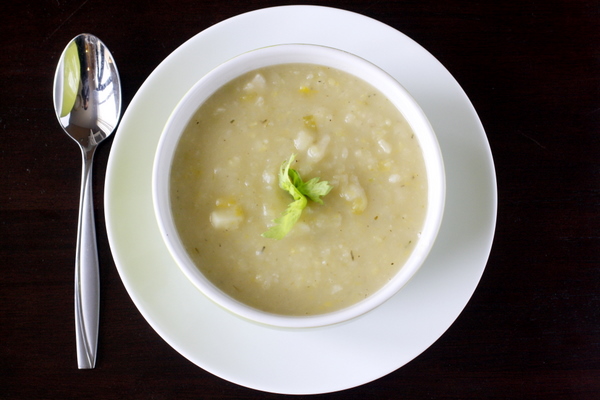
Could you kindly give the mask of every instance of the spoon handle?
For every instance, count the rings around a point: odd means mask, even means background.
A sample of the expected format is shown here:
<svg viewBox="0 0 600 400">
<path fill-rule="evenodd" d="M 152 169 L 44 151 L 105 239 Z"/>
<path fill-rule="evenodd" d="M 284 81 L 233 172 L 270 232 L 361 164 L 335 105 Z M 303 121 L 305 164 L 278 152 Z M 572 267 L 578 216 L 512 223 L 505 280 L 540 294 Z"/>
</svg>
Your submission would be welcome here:
<svg viewBox="0 0 600 400">
<path fill-rule="evenodd" d="M 75 273 L 75 319 L 78 369 L 90 369 L 95 367 L 98 334 L 99 316 L 99 296 L 100 292 L 99 277 L 99 267 L 97 249 L 94 215 L 91 176 L 94 148 L 86 151 L 82 149 L 83 159 L 83 165 L 77 241 Z"/>
</svg>

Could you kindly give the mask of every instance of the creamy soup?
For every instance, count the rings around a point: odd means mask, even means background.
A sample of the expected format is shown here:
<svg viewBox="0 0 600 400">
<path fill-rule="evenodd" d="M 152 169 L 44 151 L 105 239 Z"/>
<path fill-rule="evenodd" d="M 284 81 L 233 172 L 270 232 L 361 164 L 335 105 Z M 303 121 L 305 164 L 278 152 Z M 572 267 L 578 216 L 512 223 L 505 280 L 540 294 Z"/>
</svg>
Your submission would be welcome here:
<svg viewBox="0 0 600 400">
<path fill-rule="evenodd" d="M 427 208 L 427 179 L 421 148 L 410 127 L 401 114 L 382 94 L 360 79 L 339 70 L 310 64 L 286 64 L 253 71 L 234 80 L 215 93 L 196 113 L 180 139 L 171 170 L 171 199 L 176 226 L 186 249 L 198 267 L 220 289 L 240 301 L 265 311 L 289 315 L 313 315 L 337 310 L 358 302 L 381 288 L 403 265 L 419 238 Z M 318 176 L 333 187 L 320 204 L 309 200 L 298 221 L 282 240 L 262 237 L 294 199 L 278 185 L 280 166 L 293 154 L 297 155 L 293 165 L 305 181 Z"/>
</svg>

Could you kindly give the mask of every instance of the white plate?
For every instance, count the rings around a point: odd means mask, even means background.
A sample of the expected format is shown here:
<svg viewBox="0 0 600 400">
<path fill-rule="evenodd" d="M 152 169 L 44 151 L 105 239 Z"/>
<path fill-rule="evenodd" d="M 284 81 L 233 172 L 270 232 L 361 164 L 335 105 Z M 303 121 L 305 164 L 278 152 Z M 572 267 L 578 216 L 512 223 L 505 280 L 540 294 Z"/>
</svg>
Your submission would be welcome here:
<svg viewBox="0 0 600 400">
<path fill-rule="evenodd" d="M 200 33 L 185 43 L 162 62 L 141 87 L 125 113 L 113 143 L 106 176 L 105 209 L 108 235 L 117 269 L 132 300 L 149 323 L 168 344 L 198 366 L 228 381 L 262 391 L 291 394 L 313 394 L 343 390 L 375 380 L 405 365 L 434 343 L 456 319 L 472 295 L 484 270 L 491 247 L 495 227 L 497 204 L 496 182 L 492 157 L 484 130 L 470 101 L 449 72 L 429 53 L 405 35 L 378 21 L 353 13 L 337 9 L 309 6 L 285 6 L 255 11 L 226 20 Z M 319 44 L 340 48 L 368 59 L 393 75 L 412 93 L 427 114 L 437 134 L 445 160 L 447 179 L 447 197 L 445 217 L 437 242 L 425 264 L 411 282 L 389 301 L 371 313 L 342 325 L 306 330 L 277 329 L 247 322 L 214 305 L 187 281 L 173 261 L 160 236 L 152 208 L 151 177 L 154 154 L 162 128 L 177 102 L 200 77 L 220 63 L 242 52 L 268 45 L 293 42 Z"/>
</svg>

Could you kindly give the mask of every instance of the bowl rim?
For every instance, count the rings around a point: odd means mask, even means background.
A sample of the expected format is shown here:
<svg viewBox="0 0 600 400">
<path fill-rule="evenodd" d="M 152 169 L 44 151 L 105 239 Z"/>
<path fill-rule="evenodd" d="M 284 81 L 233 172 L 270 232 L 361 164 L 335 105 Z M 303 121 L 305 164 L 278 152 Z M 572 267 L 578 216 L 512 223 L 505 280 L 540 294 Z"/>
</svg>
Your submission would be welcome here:
<svg viewBox="0 0 600 400">
<path fill-rule="evenodd" d="M 434 131 L 424 112 L 409 92 L 392 76 L 371 62 L 346 51 L 326 46 L 300 43 L 291 43 L 262 47 L 242 53 L 218 65 L 197 81 L 183 96 L 172 111 L 161 133 L 154 159 L 152 174 L 152 194 L 154 211 L 161 235 L 171 255 L 179 268 L 193 285 L 215 303 L 234 314 L 254 322 L 282 328 L 309 328 L 335 324 L 350 320 L 366 313 L 382 304 L 397 293 L 415 275 L 426 259 L 433 246 L 441 225 L 445 204 L 446 181 L 442 153 Z M 171 162 L 181 134 L 199 107 L 222 86 L 234 78 L 262 67 L 290 63 L 304 63 L 325 65 L 347 72 L 369 83 L 385 95 L 401 112 L 417 136 L 424 156 L 428 182 L 428 203 L 425 219 L 419 240 L 405 263 L 388 283 L 371 295 L 359 302 L 342 309 L 323 314 L 303 316 L 282 315 L 259 310 L 227 295 L 206 278 L 192 260 L 179 239 L 178 233 L 173 221 L 169 192 Z"/>
</svg>

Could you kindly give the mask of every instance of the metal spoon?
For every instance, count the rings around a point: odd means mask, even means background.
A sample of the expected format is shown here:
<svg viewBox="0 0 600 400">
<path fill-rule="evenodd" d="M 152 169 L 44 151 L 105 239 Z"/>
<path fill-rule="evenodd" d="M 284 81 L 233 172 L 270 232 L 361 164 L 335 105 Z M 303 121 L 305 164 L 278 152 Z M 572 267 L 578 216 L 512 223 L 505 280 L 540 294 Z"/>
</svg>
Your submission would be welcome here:
<svg viewBox="0 0 600 400">
<path fill-rule="evenodd" d="M 93 158 L 97 145 L 114 131 L 119 120 L 121 109 L 121 92 L 119 75 L 111 54 L 104 44 L 95 36 L 88 34 L 81 34 L 74 38 L 66 47 L 61 56 L 54 79 L 54 104 L 58 120 L 65 132 L 78 143 L 81 149 L 83 161 L 75 268 L 75 320 L 78 368 L 83 369 L 90 369 L 95 367 L 98 333 L 100 284 L 91 180 Z"/>
</svg>

